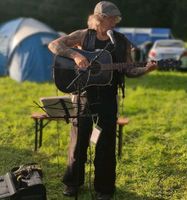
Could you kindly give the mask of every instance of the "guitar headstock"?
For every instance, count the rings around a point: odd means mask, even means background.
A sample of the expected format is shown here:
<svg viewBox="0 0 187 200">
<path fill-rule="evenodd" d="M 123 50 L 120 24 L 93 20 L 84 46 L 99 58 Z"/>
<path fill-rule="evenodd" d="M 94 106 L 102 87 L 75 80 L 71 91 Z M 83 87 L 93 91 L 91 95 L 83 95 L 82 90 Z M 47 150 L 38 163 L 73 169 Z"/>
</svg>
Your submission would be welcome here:
<svg viewBox="0 0 187 200">
<path fill-rule="evenodd" d="M 179 66 L 180 68 L 181 62 L 180 60 L 170 59 L 163 59 L 158 61 L 157 62 L 158 68 L 162 70 L 177 69 Z"/>
</svg>

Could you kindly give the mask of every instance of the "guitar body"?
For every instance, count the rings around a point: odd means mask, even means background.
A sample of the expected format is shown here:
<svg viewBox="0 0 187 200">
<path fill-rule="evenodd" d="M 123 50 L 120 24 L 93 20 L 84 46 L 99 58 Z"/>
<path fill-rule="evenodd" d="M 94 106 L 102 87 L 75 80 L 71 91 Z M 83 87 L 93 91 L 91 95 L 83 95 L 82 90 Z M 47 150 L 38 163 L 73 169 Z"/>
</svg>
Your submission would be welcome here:
<svg viewBox="0 0 187 200">
<path fill-rule="evenodd" d="M 100 64 L 107 64 L 112 63 L 112 59 L 111 54 L 107 51 L 106 50 L 102 52 L 102 53 L 90 67 L 89 65 L 89 69 L 84 71 L 81 70 L 81 71 L 77 69 L 75 62 L 71 59 L 61 56 L 56 55 L 55 60 L 54 67 L 53 71 L 54 79 L 56 85 L 59 90 L 66 93 L 70 93 L 78 91 L 78 90 L 80 86 L 81 91 L 85 90 L 87 87 L 95 85 L 100 86 L 108 85 L 111 81 L 113 76 L 113 71 L 111 70 L 104 70 L 100 68 Z M 78 49 L 74 49 L 83 55 L 90 61 L 91 61 L 103 50 L 99 50 L 92 52 L 90 52 Z M 74 81 L 79 74 L 79 78 L 72 84 L 73 79 Z"/>
</svg>

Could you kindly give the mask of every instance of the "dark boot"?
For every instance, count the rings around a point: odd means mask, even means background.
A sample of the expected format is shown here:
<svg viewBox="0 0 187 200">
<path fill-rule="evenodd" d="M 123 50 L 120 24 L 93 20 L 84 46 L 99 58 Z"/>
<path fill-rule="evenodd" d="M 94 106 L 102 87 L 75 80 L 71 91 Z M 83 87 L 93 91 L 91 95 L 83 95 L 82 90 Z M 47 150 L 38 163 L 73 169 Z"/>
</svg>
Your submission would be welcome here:
<svg viewBox="0 0 187 200">
<path fill-rule="evenodd" d="M 112 200 L 112 196 L 114 195 L 109 194 L 97 193 L 96 196 L 96 200 Z"/>
<path fill-rule="evenodd" d="M 76 195 L 78 191 L 78 187 L 72 186 L 66 186 L 66 184 L 63 191 L 63 195 L 66 196 L 70 196 L 68 197 L 75 196 Z"/>
</svg>

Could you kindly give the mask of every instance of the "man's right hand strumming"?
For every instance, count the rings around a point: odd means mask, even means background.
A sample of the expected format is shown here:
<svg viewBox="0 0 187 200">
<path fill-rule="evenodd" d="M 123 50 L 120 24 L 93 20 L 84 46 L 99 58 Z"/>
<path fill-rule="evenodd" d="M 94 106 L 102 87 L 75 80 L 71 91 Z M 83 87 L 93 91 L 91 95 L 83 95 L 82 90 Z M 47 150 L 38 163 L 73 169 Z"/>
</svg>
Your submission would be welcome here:
<svg viewBox="0 0 187 200">
<path fill-rule="evenodd" d="M 87 68 L 89 66 L 89 62 L 86 57 L 80 54 L 76 54 L 74 58 L 74 60 L 76 64 L 79 69 L 83 69 L 83 70 Z"/>
</svg>

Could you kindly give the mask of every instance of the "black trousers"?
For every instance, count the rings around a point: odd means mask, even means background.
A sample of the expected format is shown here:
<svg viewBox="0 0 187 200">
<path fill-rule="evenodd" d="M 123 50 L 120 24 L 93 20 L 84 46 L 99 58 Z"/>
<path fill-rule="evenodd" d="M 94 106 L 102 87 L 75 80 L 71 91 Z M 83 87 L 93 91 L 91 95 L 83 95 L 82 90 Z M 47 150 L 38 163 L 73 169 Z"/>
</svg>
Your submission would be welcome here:
<svg viewBox="0 0 187 200">
<path fill-rule="evenodd" d="M 98 121 L 97 125 L 102 129 L 100 136 L 96 145 L 95 152 L 94 165 L 95 169 L 94 174 L 95 176 L 94 181 L 94 185 L 95 191 L 100 192 L 106 194 L 113 194 L 115 190 L 115 186 L 116 172 L 115 174 L 116 162 L 115 150 L 116 144 L 116 133 L 117 107 L 116 96 L 112 99 L 108 99 L 105 103 L 103 102 L 99 105 L 96 108 L 98 115 Z M 71 128 L 70 142 L 68 156 L 68 166 L 63 178 L 63 184 L 70 186 L 79 186 L 84 184 L 85 168 L 85 163 L 87 159 L 87 151 L 89 144 L 90 136 L 92 132 L 93 121 L 91 117 L 80 117 L 78 127 L 77 124 L 73 124 Z"/>
</svg>

